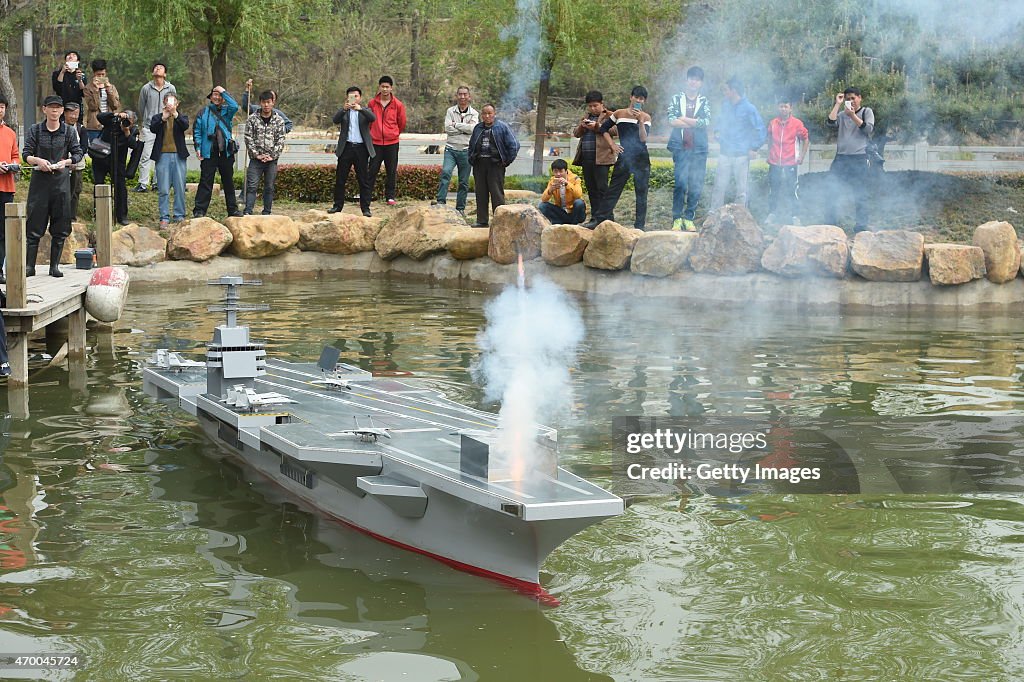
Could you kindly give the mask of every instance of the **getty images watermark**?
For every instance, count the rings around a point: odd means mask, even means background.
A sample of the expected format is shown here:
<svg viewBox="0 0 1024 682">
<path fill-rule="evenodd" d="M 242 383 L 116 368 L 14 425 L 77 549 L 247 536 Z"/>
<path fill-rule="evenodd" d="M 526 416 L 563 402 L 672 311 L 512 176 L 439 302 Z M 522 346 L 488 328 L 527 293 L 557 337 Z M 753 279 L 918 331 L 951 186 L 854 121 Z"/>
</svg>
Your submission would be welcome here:
<svg viewBox="0 0 1024 682">
<path fill-rule="evenodd" d="M 1024 441 L 1024 422 L 1009 418 L 982 419 L 944 415 L 936 417 L 880 418 L 876 417 L 759 419 L 738 417 L 614 417 L 613 424 L 614 451 L 613 476 L 619 492 L 639 494 L 687 489 L 721 494 L 774 493 L 876 493 L 889 494 L 1007 492 L 1024 492 L 1024 469 L 1021 446 Z"/>
</svg>

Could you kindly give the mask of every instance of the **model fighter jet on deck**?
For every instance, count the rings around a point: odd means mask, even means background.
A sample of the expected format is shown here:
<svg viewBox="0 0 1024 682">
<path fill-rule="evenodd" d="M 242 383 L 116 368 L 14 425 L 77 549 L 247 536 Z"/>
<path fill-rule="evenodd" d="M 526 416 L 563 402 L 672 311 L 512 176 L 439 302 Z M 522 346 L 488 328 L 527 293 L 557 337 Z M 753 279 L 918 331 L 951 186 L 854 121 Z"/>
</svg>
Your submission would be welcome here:
<svg viewBox="0 0 1024 682">
<path fill-rule="evenodd" d="M 162 369 L 170 370 L 177 373 L 190 370 L 196 370 L 207 367 L 205 363 L 182 358 L 178 353 L 172 352 L 166 349 L 157 349 L 148 363 Z"/>
<path fill-rule="evenodd" d="M 392 437 L 388 428 L 384 427 L 374 427 L 372 418 L 368 414 L 369 426 L 360 426 L 359 421 L 357 416 L 353 415 L 355 426 L 353 429 L 324 434 L 331 437 L 357 436 L 362 442 L 376 442 L 381 435 L 389 439 Z"/>
</svg>

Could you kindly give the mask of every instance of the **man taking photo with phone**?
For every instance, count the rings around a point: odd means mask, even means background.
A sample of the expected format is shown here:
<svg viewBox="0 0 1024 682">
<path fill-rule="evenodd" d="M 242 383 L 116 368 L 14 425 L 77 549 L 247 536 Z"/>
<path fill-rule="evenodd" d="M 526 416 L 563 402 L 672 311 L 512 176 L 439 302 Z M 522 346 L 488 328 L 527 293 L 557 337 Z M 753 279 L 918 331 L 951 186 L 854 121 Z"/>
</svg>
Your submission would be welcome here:
<svg viewBox="0 0 1024 682">
<path fill-rule="evenodd" d="M 825 224 L 838 225 L 838 207 L 842 198 L 852 192 L 855 204 L 855 232 L 867 231 L 868 213 L 867 198 L 868 164 L 867 147 L 874 129 L 875 119 L 872 109 L 863 106 L 861 92 L 857 87 L 847 87 L 844 92 L 836 95 L 833 107 L 827 116 L 826 125 L 838 129 L 837 152 L 830 169 L 830 176 L 832 187 L 825 220 Z"/>
</svg>

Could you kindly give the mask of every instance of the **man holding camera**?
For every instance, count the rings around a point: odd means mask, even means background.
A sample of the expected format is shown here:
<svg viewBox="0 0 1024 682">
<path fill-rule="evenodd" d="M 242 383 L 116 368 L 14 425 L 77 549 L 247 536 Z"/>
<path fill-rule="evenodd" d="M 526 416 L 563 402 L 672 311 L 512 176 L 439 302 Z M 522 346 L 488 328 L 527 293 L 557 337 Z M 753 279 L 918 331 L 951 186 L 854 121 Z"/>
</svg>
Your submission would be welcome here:
<svg viewBox="0 0 1024 682">
<path fill-rule="evenodd" d="M 110 145 L 111 152 L 105 157 L 94 157 L 93 168 L 94 181 L 96 185 L 105 184 L 109 175 L 113 191 L 115 214 L 116 221 L 123 226 L 128 225 L 128 203 L 126 179 L 135 172 L 130 166 L 138 164 L 138 130 L 135 125 L 136 119 L 134 112 L 128 111 L 118 113 L 107 111 L 98 114 L 98 121 L 102 126 L 100 139 Z M 132 154 L 132 163 L 128 162 L 130 150 Z"/>
<path fill-rule="evenodd" d="M 20 158 L 17 134 L 4 121 L 8 102 L 4 96 L 0 93 L 0 283 L 6 283 L 2 268 L 5 252 L 5 230 L 3 224 L 6 204 L 13 201 L 16 189 L 15 180 L 20 171 Z"/>
<path fill-rule="evenodd" d="M 196 194 L 193 217 L 202 217 L 206 215 L 211 199 L 215 175 L 219 173 L 225 197 L 227 211 L 230 217 L 239 217 L 243 215 L 237 204 L 237 197 L 233 183 L 234 161 L 239 145 L 232 137 L 231 122 L 240 107 L 223 86 L 215 86 L 208 95 L 209 103 L 198 115 L 193 127 L 193 142 L 200 164 L 200 179 Z"/>
<path fill-rule="evenodd" d="M 868 163 L 867 147 L 873 131 L 875 121 L 873 112 L 870 108 L 862 106 L 861 91 L 855 87 L 848 87 L 844 92 L 836 95 L 834 105 L 827 117 L 826 126 L 838 129 L 837 152 L 830 169 L 834 193 L 829 201 L 825 223 L 838 225 L 838 205 L 841 195 L 853 192 L 855 204 L 855 232 L 867 231 L 868 213 L 867 199 Z"/>
<path fill-rule="evenodd" d="M 139 101 L 136 110 L 139 120 L 143 122 L 140 132 L 140 140 L 144 145 L 141 157 L 140 166 L 139 184 L 134 188 L 134 192 L 144 192 L 148 191 L 155 160 L 152 155 L 155 138 L 146 122 L 150 121 L 163 110 L 164 100 L 168 94 L 176 94 L 176 87 L 166 79 L 166 65 L 160 61 L 156 61 L 152 68 L 153 78 L 140 89 Z"/>
<path fill-rule="evenodd" d="M 357 86 L 350 86 L 346 92 L 346 103 L 334 114 L 333 121 L 340 129 L 336 150 L 337 162 L 333 205 L 327 213 L 335 213 L 343 211 L 345 198 L 345 188 L 350 168 L 354 165 L 359 191 L 359 199 L 363 216 L 371 218 L 370 203 L 372 189 L 369 176 L 369 162 L 375 155 L 375 148 L 371 139 L 370 125 L 377 119 L 372 111 L 361 104 L 361 89 Z"/>
<path fill-rule="evenodd" d="M 69 51 L 64 55 L 65 63 L 59 68 L 52 72 L 52 85 L 54 92 L 65 103 L 74 102 L 80 105 L 82 104 L 86 78 L 81 68 L 80 58 L 77 51 Z"/>
<path fill-rule="evenodd" d="M 189 126 L 188 117 L 178 112 L 179 103 L 175 93 L 167 93 L 164 98 L 162 111 L 154 115 L 145 126 L 154 136 L 152 155 L 155 162 L 158 191 L 158 201 L 161 228 L 167 228 L 171 218 L 169 202 L 170 189 L 174 189 L 174 222 L 182 222 L 185 218 L 185 191 L 186 161 L 189 155 L 185 138 L 185 133 Z"/>
<path fill-rule="evenodd" d="M 563 159 L 556 159 L 550 165 L 551 177 L 547 186 L 541 196 L 541 202 L 538 207 L 540 211 L 553 225 L 566 224 L 580 225 L 586 217 L 586 206 L 582 198 L 583 192 L 580 178 L 569 170 L 567 162 Z"/>
<path fill-rule="evenodd" d="M 116 88 L 109 80 L 107 73 L 107 61 L 102 59 L 96 59 L 91 64 L 93 75 L 92 82 L 85 87 L 83 92 L 85 107 L 84 122 L 88 141 L 90 142 L 100 136 L 103 126 L 97 119 L 99 113 L 118 112 L 120 108 L 119 94 Z"/>
</svg>

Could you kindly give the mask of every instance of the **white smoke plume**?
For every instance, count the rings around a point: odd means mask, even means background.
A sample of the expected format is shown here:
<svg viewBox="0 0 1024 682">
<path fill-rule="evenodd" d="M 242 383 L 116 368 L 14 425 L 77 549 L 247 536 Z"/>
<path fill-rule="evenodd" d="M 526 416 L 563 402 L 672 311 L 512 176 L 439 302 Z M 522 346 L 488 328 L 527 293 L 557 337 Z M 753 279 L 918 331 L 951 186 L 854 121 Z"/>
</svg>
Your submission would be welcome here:
<svg viewBox="0 0 1024 682">
<path fill-rule="evenodd" d="M 503 69 L 510 74 L 509 88 L 500 102 L 501 109 L 506 112 L 517 107 L 525 101 L 539 79 L 542 42 L 540 14 L 540 0 L 516 0 L 516 20 L 500 32 L 501 41 L 516 40 L 516 54 L 503 64 Z"/>
<path fill-rule="evenodd" d="M 574 363 L 578 347 L 584 336 L 584 327 L 580 313 L 564 291 L 546 279 L 536 277 L 529 287 L 508 287 L 485 307 L 487 326 L 476 338 L 483 355 L 474 370 L 475 377 L 484 385 L 486 400 L 501 400 L 495 455 L 510 464 L 513 472 L 531 472 L 538 455 L 535 439 L 537 423 L 550 423 L 552 418 L 567 411 L 571 403 L 570 366 Z"/>
</svg>

